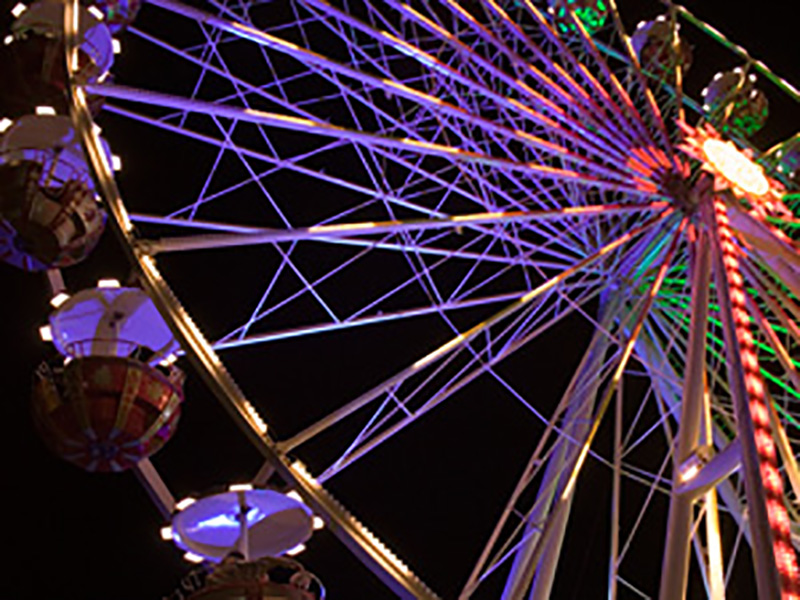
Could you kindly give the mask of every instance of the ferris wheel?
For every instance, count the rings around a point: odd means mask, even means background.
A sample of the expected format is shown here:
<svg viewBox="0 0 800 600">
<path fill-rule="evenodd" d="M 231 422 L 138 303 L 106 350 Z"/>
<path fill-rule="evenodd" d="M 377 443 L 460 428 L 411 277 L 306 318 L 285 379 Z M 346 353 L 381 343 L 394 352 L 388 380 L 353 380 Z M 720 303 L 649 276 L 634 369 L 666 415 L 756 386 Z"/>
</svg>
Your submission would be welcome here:
<svg viewBox="0 0 800 600">
<path fill-rule="evenodd" d="M 55 306 L 42 335 L 53 341 L 59 358 L 38 372 L 33 414 L 54 452 L 88 470 L 135 470 L 166 518 L 163 533 L 192 559 L 216 565 L 195 598 L 232 598 L 246 588 L 260 597 L 321 598 L 325 587 L 293 557 L 326 528 L 399 597 L 548 598 L 576 573 L 562 559 L 576 529 L 568 526 L 602 489 L 610 505 L 602 557 L 608 597 L 724 598 L 734 570 L 751 563 L 760 598 L 799 598 L 800 580 L 795 552 L 800 473 L 795 460 L 800 398 L 800 256 L 796 239 L 800 138 L 793 131 L 765 149 L 751 141 L 767 121 L 770 102 L 798 102 L 798 90 L 680 5 L 652 3 L 652 17 L 627 30 L 616 4 L 602 0 L 236 1 L 62 4 L 44 0 L 20 9 L 6 45 L 26 82 L 32 64 L 67 64 L 38 70 L 0 136 L 1 257 L 26 270 L 48 270 Z M 393 451 L 415 456 L 407 487 L 430 453 L 457 452 L 465 473 L 491 437 L 464 439 L 463 409 L 484 429 L 506 430 L 517 457 L 485 476 L 497 501 L 493 511 L 476 511 L 460 580 L 444 593 L 425 583 L 438 570 L 392 548 L 404 531 L 372 530 L 352 489 L 377 487 L 381 462 Z M 190 365 L 264 459 L 249 481 L 207 481 L 213 492 L 183 500 L 150 457 L 170 440 L 181 411 L 192 410 L 176 361 Z M 106 219 L 120 239 L 135 274 L 127 285 L 105 280 L 92 290 L 68 290 L 60 271 L 92 254 Z M 450 477 L 438 476 L 406 508 L 421 523 L 431 522 L 428 497 L 469 504 Z M 733 66 L 695 82 L 701 50 L 713 42 Z M 552 387 L 530 381 L 534 360 L 560 370 Z M 113 156 L 122 131 L 142 154 Z M 664 576 L 640 577 L 644 560 Z M 590 469 L 608 483 L 593 490 Z"/>
</svg>

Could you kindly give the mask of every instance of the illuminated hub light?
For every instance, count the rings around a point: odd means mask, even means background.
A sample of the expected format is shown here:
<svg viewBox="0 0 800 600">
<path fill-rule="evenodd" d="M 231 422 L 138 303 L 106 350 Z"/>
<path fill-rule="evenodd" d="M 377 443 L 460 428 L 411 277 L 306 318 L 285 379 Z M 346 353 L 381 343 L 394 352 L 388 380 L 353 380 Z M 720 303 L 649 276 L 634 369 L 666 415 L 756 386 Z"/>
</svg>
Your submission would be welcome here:
<svg viewBox="0 0 800 600">
<path fill-rule="evenodd" d="M 18 3 L 12 8 L 10 12 L 15 18 L 19 18 L 27 9 L 27 6 L 21 3 Z"/>
<path fill-rule="evenodd" d="M 791 212 L 783 202 L 784 188 L 780 183 L 767 176 L 761 166 L 753 161 L 749 153 L 738 149 L 732 142 L 723 140 L 718 132 L 708 124 L 697 128 L 688 125 L 682 121 L 677 122 L 684 135 L 684 142 L 677 147 L 690 157 L 702 163 L 702 169 L 714 176 L 713 191 L 728 191 L 738 198 L 746 198 L 750 209 L 763 218 L 768 216 L 791 217 Z"/>
<path fill-rule="evenodd" d="M 313 518 L 312 523 L 313 530 L 320 530 L 324 528 L 325 526 L 325 521 L 320 517 L 315 515 Z"/>
<path fill-rule="evenodd" d="M 182 500 L 175 505 L 175 510 L 182 511 L 196 502 L 196 498 L 188 497 Z"/>
<path fill-rule="evenodd" d="M 288 550 L 287 550 L 285 554 L 289 556 L 295 556 L 301 553 L 306 549 L 305 545 L 301 543 L 294 547 Z"/>
<path fill-rule="evenodd" d="M 14 40 L 14 39 L 13 35 L 8 35 L 4 37 L 3 40 L 4 45 L 10 45 Z"/>
<path fill-rule="evenodd" d="M 161 539 L 165 541 L 169 541 L 173 540 L 173 532 L 171 526 L 165 526 L 160 529 L 160 535 Z"/>
<path fill-rule="evenodd" d="M 37 106 L 35 109 L 35 114 L 39 116 L 55 116 L 56 112 L 54 108 L 49 106 Z"/>
<path fill-rule="evenodd" d="M 97 288 L 120 288 L 120 283 L 117 279 L 113 279 L 109 278 L 110 279 L 102 279 L 97 282 Z"/>
<path fill-rule="evenodd" d="M 121 51 L 121 44 L 119 40 L 115 38 L 113 39 L 112 40 L 112 45 L 113 53 L 118 55 Z"/>
<path fill-rule="evenodd" d="M 6 131 L 13 123 L 13 121 L 7 118 L 4 118 L 0 119 L 0 133 L 2 133 Z"/>
<path fill-rule="evenodd" d="M 112 169 L 115 171 L 120 171 L 122 167 L 122 163 L 120 157 L 116 155 L 112 155 L 111 160 L 112 165 Z"/>
<path fill-rule="evenodd" d="M 723 176 L 732 184 L 746 193 L 761 197 L 770 191 L 770 185 L 761 167 L 755 163 L 735 146 L 732 142 L 710 138 L 703 141 L 702 148 L 706 158 L 716 171 Z"/>
<path fill-rule="evenodd" d="M 64 292 L 60 292 L 54 296 L 50 301 L 51 307 L 58 308 L 68 300 L 70 296 Z"/>
<path fill-rule="evenodd" d="M 51 342 L 53 339 L 52 335 L 52 331 L 49 325 L 46 325 L 39 328 L 39 333 L 41 340 L 47 342 Z"/>
<path fill-rule="evenodd" d="M 726 278 L 730 289 L 730 303 L 735 322 L 735 332 L 744 369 L 744 378 L 749 410 L 754 429 L 754 437 L 759 463 L 759 469 L 764 486 L 767 514 L 773 538 L 773 553 L 781 581 L 783 599 L 794 599 L 800 597 L 800 573 L 792 546 L 788 515 L 783 502 L 783 483 L 778 469 L 775 446 L 772 436 L 764 391 L 745 304 L 745 294 L 739 268 L 737 249 L 734 243 L 725 205 L 721 199 L 715 197 L 714 208 Z"/>
</svg>

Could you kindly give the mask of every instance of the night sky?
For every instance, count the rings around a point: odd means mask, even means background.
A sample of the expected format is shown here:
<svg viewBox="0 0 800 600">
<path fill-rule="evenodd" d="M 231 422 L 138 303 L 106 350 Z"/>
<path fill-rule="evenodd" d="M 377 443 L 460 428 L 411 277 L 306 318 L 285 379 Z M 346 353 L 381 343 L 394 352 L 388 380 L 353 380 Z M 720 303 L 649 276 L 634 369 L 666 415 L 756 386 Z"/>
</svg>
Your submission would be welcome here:
<svg viewBox="0 0 800 600">
<path fill-rule="evenodd" d="M 158 537 L 162 519 L 133 475 L 89 475 L 53 457 L 36 436 L 29 414 L 29 387 L 34 368 L 50 350 L 39 341 L 37 331 L 49 312 L 46 278 L 0 264 L 0 288 L 5 296 L 5 316 L 0 321 L 4 390 L 2 407 L 3 493 L 6 526 L 2 597 L 15 599 L 140 600 L 167 597 L 190 567 L 178 550 Z M 538 429 L 517 404 L 494 402 L 496 387 L 480 379 L 459 397 L 459 405 L 433 412 L 424 427 L 410 429 L 397 446 L 387 447 L 330 483 L 334 494 L 381 537 L 441 596 L 452 599 L 465 579 L 518 472 L 534 446 Z M 428 327 L 391 325 L 375 333 L 354 332 L 312 340 L 294 340 L 222 357 L 280 435 L 311 421 L 307 410 L 350 399 L 433 347 Z M 259 455 L 248 445 L 187 365 L 186 401 L 177 435 L 153 460 L 177 497 L 248 479 L 260 468 Z M 721 0 L 694 0 L 686 5 L 796 85 L 800 83 L 800 65 L 796 30 L 798 10 L 776 0 L 734 4 Z M 575 575 L 561 579 L 553 595 L 559 598 L 604 599 L 608 517 L 607 472 L 588 462 L 561 564 Z M 535 349 L 517 354 L 503 367 L 527 394 L 550 407 L 566 385 L 592 331 L 586 323 L 575 318 L 547 335 Z M 103 123 L 108 139 L 125 163 L 120 182 L 124 198 L 180 194 L 182 181 L 169 172 L 192 170 L 195 158 L 174 145 L 154 150 L 113 118 Z M 172 266 L 180 297 L 198 298 L 188 303 L 201 327 L 237 298 L 236 291 L 251 274 L 240 265 L 227 262 L 231 254 L 209 255 L 202 271 L 194 262 Z M 379 600 L 394 597 L 328 533 L 317 534 L 299 558 L 326 583 L 330 599 Z M 71 290 L 92 285 L 99 277 L 110 276 L 125 280 L 129 273 L 115 238 L 108 231 L 90 260 L 65 274 Z M 763 148 L 799 129 L 795 106 L 775 104 L 768 127 L 757 141 Z M 664 516 L 657 511 L 645 524 L 654 542 L 643 551 L 641 581 L 660 575 L 652 553 L 660 553 Z M 748 563 L 744 562 L 729 598 L 754 598 Z M 712 73 L 722 68 L 697 47 L 694 68 Z M 325 458 L 324 438 L 309 449 L 311 469 Z M 141 74 L 147 58 L 124 56 L 124 67 Z M 6 35 L 12 1 L 2 0 L 0 27 Z M 633 15 L 637 1 L 620 3 L 633 24 L 647 15 Z M 343 290 L 343 298 L 358 292 L 358 275 L 353 275 L 350 290 Z M 125 51 L 135 52 L 137 44 L 125 42 Z M 490 586 L 482 597 L 497 597 Z M 151 65 L 153 79 L 160 77 L 156 65 Z M 259 254 L 249 260 L 273 260 Z"/>
</svg>

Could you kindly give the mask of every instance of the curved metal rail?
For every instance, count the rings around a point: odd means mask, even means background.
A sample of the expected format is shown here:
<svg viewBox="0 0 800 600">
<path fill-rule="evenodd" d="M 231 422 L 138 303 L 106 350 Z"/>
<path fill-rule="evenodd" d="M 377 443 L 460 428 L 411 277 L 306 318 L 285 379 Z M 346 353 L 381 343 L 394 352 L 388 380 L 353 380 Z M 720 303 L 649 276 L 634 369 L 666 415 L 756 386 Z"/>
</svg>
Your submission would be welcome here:
<svg viewBox="0 0 800 600">
<path fill-rule="evenodd" d="M 213 349 L 190 317 L 157 269 L 154 259 L 137 248 L 137 239 L 106 157 L 95 133 L 84 90 L 73 81 L 73 73 L 77 64 L 78 0 L 65 0 L 64 31 L 71 117 L 87 157 L 97 189 L 111 216 L 111 223 L 122 244 L 124 253 L 138 273 L 145 291 L 149 294 L 194 367 L 210 390 L 249 440 L 282 478 L 291 483 L 309 507 L 324 519 L 332 533 L 350 549 L 356 557 L 401 598 L 428 600 L 437 600 L 438 596 L 430 589 L 372 533 L 318 483 L 298 460 L 294 462 L 278 449 L 268 433 L 267 426 L 226 369 Z"/>
</svg>

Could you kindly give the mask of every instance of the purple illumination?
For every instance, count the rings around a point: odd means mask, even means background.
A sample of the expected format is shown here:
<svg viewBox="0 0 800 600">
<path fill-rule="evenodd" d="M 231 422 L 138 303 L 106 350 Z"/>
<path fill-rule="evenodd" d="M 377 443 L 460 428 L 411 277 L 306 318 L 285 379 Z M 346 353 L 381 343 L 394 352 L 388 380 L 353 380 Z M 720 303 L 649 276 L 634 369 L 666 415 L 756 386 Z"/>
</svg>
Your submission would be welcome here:
<svg viewBox="0 0 800 600">
<path fill-rule="evenodd" d="M 239 492 L 229 492 L 201 498 L 183 510 L 176 513 L 172 520 L 173 541 L 181 548 L 212 561 L 219 561 L 231 551 L 237 549 L 241 532 L 241 524 L 238 517 L 241 513 L 240 502 L 243 497 L 246 507 L 247 543 L 250 556 L 255 559 L 264 556 L 277 556 L 305 541 L 310 537 L 313 526 L 311 510 L 300 501 L 275 491 L 258 489 Z"/>
<path fill-rule="evenodd" d="M 69 298 L 52 313 L 50 320 L 53 343 L 62 355 L 75 357 L 93 355 L 128 356 L 138 348 L 146 348 L 154 352 L 160 360 L 177 350 L 177 345 L 170 331 L 150 299 L 142 290 L 134 288 L 113 288 L 106 287 L 84 290 Z"/>
</svg>

